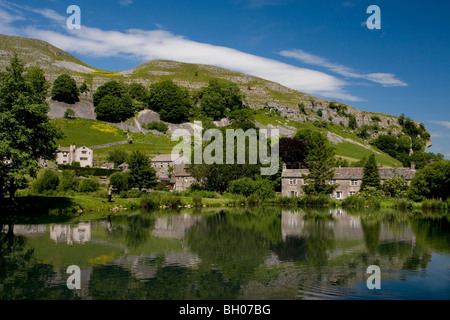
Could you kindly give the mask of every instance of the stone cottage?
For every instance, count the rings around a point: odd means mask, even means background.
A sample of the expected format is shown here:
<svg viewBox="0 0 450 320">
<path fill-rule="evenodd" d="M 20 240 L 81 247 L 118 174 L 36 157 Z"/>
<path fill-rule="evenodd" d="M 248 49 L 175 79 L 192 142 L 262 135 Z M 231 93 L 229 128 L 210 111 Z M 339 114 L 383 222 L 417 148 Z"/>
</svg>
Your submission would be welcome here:
<svg viewBox="0 0 450 320">
<path fill-rule="evenodd" d="M 331 196 L 333 199 L 343 200 L 355 194 L 360 190 L 362 182 L 364 168 L 335 168 L 334 179 L 329 182 L 331 184 L 338 184 L 338 187 Z M 296 197 L 301 196 L 304 194 L 302 186 L 306 184 L 305 178 L 309 173 L 309 169 L 287 169 L 284 164 L 282 175 L 282 196 L 287 197 Z M 409 185 L 416 172 L 414 163 L 412 163 L 410 168 L 396 168 L 378 167 L 379 171 L 381 183 L 390 178 L 395 177 L 404 177 Z"/>
</svg>

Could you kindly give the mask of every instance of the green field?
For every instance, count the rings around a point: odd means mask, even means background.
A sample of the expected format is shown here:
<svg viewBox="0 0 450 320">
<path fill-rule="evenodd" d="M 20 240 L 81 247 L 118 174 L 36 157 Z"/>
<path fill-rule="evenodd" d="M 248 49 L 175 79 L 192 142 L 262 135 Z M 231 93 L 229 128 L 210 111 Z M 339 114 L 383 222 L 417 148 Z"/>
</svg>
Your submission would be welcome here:
<svg viewBox="0 0 450 320">
<path fill-rule="evenodd" d="M 74 143 L 77 146 L 85 146 L 90 147 L 114 142 L 125 141 L 127 140 L 127 135 L 120 129 L 96 120 L 82 119 L 77 118 L 69 120 L 63 119 L 53 120 L 54 124 L 61 128 L 65 135 L 65 137 L 56 143 L 62 147 L 67 147 Z"/>
<path fill-rule="evenodd" d="M 127 134 L 120 129 L 102 122 L 96 120 L 84 119 L 74 119 L 72 120 L 60 119 L 52 121 L 56 124 L 64 131 L 66 137 L 56 142 L 61 146 L 66 147 L 72 144 L 89 147 L 127 140 Z M 170 135 L 156 135 L 149 133 L 145 135 L 141 133 L 129 133 L 133 139 L 133 144 L 124 144 L 106 148 L 96 149 L 94 153 L 94 159 L 105 161 L 112 150 L 117 149 L 130 152 L 138 150 L 147 155 L 152 156 L 158 153 L 171 153 L 172 149 L 179 143 L 171 141 Z M 290 120 L 278 115 L 270 115 L 262 111 L 258 111 L 255 119 L 264 125 L 270 124 L 283 126 L 288 125 L 295 128 L 314 128 L 319 130 L 326 134 L 328 131 L 334 133 L 344 138 L 349 138 L 354 141 L 374 149 L 373 147 L 338 125 L 328 125 L 328 128 L 317 128 L 311 122 L 301 123 Z M 346 141 L 335 145 L 336 155 L 344 158 L 352 162 L 371 155 L 373 151 L 356 144 Z M 401 163 L 379 150 L 380 154 L 375 153 L 377 162 L 382 165 L 390 167 L 393 166 L 400 167 Z"/>
</svg>

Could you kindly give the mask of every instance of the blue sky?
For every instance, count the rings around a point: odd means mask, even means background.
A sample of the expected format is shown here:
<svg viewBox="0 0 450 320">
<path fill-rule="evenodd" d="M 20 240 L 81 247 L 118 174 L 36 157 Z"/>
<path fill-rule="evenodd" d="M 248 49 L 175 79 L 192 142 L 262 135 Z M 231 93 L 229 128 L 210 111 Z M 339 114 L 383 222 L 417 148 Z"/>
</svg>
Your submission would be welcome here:
<svg viewBox="0 0 450 320">
<path fill-rule="evenodd" d="M 450 107 L 450 50 L 448 14 L 450 5 L 447 1 L 344 0 L 338 1 L 302 0 L 226 0 L 219 1 L 189 0 L 161 0 L 65 1 L 60 0 L 28 1 L 0 1 L 0 33 L 39 38 L 73 54 L 92 66 L 113 71 L 126 70 L 150 59 L 165 59 L 210 64 L 256 75 L 314 95 L 347 103 L 359 109 L 396 115 L 403 114 L 426 125 L 432 135 L 434 145 L 428 151 L 444 154 L 450 159 Z M 67 6 L 76 4 L 81 8 L 81 30 L 67 30 Z M 369 30 L 365 24 L 370 15 L 366 12 L 369 5 L 379 5 L 381 12 L 381 30 Z"/>
</svg>

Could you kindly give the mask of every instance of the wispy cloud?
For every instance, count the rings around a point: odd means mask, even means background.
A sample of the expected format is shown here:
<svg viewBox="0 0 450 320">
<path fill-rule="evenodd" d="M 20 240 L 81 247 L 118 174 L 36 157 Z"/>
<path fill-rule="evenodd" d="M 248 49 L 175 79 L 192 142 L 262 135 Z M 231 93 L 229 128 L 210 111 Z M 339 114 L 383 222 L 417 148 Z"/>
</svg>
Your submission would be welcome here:
<svg viewBox="0 0 450 320">
<path fill-rule="evenodd" d="M 450 121 L 428 121 L 431 123 L 446 127 L 448 129 L 450 129 Z"/>
<path fill-rule="evenodd" d="M 128 6 L 134 3 L 134 1 L 132 0 L 120 0 L 119 3 L 121 6 Z"/>
<path fill-rule="evenodd" d="M 325 58 L 309 53 L 300 49 L 294 50 L 285 50 L 278 53 L 285 57 L 293 58 L 307 64 L 322 67 L 330 71 L 348 78 L 364 79 L 381 85 L 387 87 L 403 87 L 408 84 L 398 79 L 397 79 L 395 75 L 391 73 L 370 73 L 366 74 L 360 73 L 356 71 L 349 67 L 335 63 L 331 62 Z"/>
<path fill-rule="evenodd" d="M 359 101 L 362 100 L 346 91 L 347 83 L 341 79 L 323 72 L 302 68 L 271 59 L 250 54 L 230 48 L 192 41 L 183 36 L 174 34 L 165 30 L 150 30 L 132 29 L 124 31 L 107 31 L 83 25 L 81 30 L 67 30 L 64 17 L 51 10 L 27 8 L 23 7 L 24 11 L 38 13 L 52 24 L 57 24 L 61 28 L 49 28 L 29 26 L 14 30 L 15 35 L 38 38 L 69 52 L 100 57 L 130 57 L 144 62 L 153 59 L 164 59 L 190 63 L 208 64 L 245 73 L 276 82 L 293 89 L 327 98 L 351 101 Z"/>
</svg>

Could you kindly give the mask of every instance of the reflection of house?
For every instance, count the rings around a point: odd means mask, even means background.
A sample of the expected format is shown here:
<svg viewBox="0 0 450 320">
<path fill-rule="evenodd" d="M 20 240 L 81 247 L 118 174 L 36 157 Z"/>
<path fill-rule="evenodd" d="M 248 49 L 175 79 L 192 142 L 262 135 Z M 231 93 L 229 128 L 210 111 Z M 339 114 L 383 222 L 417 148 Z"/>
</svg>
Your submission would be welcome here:
<svg viewBox="0 0 450 320">
<path fill-rule="evenodd" d="M 74 162 L 79 162 L 81 167 L 94 167 L 93 154 L 93 150 L 85 146 L 78 148 L 74 145 L 69 146 L 71 147 L 59 147 L 58 149 L 56 161 L 58 165 L 70 165 Z"/>
<path fill-rule="evenodd" d="M 89 222 L 80 222 L 75 228 L 70 225 L 53 224 L 50 228 L 50 238 L 58 243 L 63 241 L 70 245 L 74 242 L 82 244 L 91 240 L 91 226 Z"/>
<path fill-rule="evenodd" d="M 158 181 L 163 182 L 168 182 L 173 183 L 175 182 L 174 177 L 172 173 L 174 169 L 173 168 L 177 166 L 182 166 L 190 160 L 182 154 L 158 154 L 158 155 L 151 159 L 152 166 L 155 170 L 157 175 Z"/>
<path fill-rule="evenodd" d="M 331 196 L 333 198 L 343 200 L 359 191 L 362 183 L 363 175 L 363 168 L 335 168 L 334 179 L 329 182 L 331 184 L 338 184 L 339 186 Z M 306 184 L 305 178 L 309 173 L 309 169 L 286 169 L 286 166 L 283 166 L 282 179 L 282 195 L 286 197 L 292 197 L 304 195 L 302 186 Z M 416 172 L 414 164 L 412 164 L 410 168 L 378 168 L 379 170 L 380 178 L 382 183 L 387 179 L 398 176 L 406 179 L 409 184 Z"/>
<path fill-rule="evenodd" d="M 153 229 L 152 234 L 157 238 L 162 238 L 183 239 L 186 231 L 193 226 L 196 221 L 196 217 L 186 214 L 183 215 L 169 216 L 156 219 L 154 230 Z"/>
<path fill-rule="evenodd" d="M 32 237 L 38 237 L 43 236 L 45 235 L 47 230 L 46 225 L 13 225 L 13 234 L 17 236 Z M 8 226 L 4 226 L 4 233 L 8 232 Z"/>
</svg>

